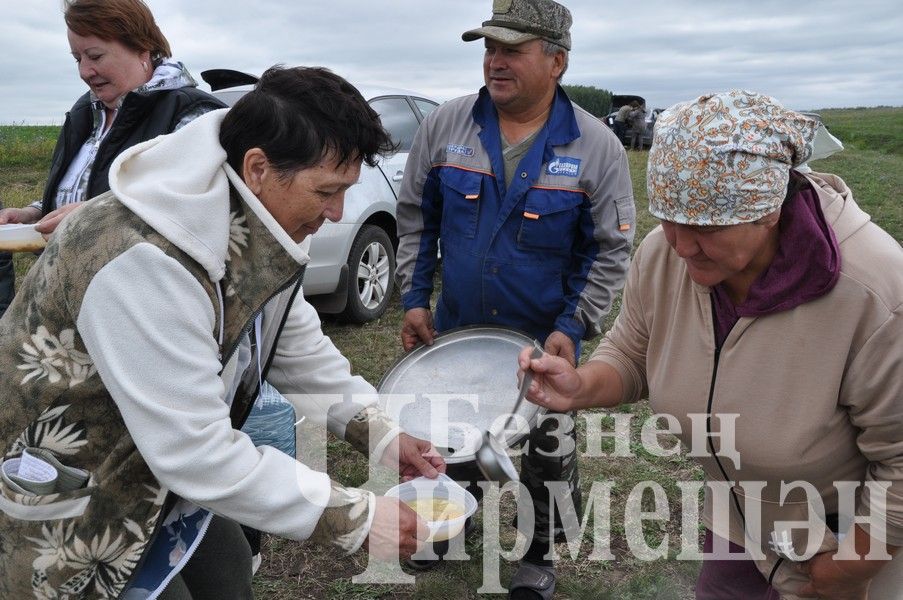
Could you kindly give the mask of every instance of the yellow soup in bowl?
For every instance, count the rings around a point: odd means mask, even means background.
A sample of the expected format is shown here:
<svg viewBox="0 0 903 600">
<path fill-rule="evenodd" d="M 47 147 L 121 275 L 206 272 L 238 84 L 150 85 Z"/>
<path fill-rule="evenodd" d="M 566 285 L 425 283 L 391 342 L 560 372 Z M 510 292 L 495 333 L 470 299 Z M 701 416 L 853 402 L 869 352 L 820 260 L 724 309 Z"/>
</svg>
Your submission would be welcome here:
<svg viewBox="0 0 903 600">
<path fill-rule="evenodd" d="M 404 502 L 410 507 L 423 519 L 429 521 L 438 521 L 455 519 L 464 516 L 465 509 L 462 505 L 443 498 L 423 498 Z"/>
</svg>

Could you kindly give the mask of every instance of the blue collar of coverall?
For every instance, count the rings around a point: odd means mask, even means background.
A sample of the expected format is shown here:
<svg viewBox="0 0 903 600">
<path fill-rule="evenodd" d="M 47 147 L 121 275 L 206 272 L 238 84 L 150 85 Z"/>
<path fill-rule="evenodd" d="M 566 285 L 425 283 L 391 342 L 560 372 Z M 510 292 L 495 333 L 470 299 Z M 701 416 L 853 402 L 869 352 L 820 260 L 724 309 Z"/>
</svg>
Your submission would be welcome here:
<svg viewBox="0 0 903 600">
<path fill-rule="evenodd" d="M 551 159 L 551 147 L 567 144 L 578 138 L 580 133 L 571 101 L 562 87 L 557 84 L 556 91 L 546 128 L 549 133 L 546 142 L 547 149 L 544 161 Z M 498 115 L 496 108 L 489 94 L 488 89 L 484 86 L 480 90 L 472 111 L 473 120 L 484 130 L 494 133 L 494 140 L 498 148 L 501 146 Z"/>
<path fill-rule="evenodd" d="M 536 141 L 545 140 L 540 164 L 550 162 L 555 156 L 553 147 L 567 144 L 580 137 L 580 131 L 577 124 L 573 106 L 565 91 L 560 85 L 556 85 L 556 92 L 548 119 Z M 494 173 L 505 173 L 501 149 L 501 136 L 497 110 L 485 85 L 480 90 L 472 111 L 474 122 L 481 127 L 480 138 L 490 158 Z M 496 181 L 504 197 L 507 191 L 503 176 Z"/>
</svg>

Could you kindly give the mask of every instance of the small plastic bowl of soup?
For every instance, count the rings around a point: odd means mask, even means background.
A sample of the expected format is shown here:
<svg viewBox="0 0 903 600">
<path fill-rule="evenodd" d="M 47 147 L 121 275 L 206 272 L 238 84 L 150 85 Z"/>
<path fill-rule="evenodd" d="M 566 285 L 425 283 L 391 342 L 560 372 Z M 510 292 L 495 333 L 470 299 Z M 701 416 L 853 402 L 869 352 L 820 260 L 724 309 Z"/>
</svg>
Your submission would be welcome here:
<svg viewBox="0 0 903 600">
<path fill-rule="evenodd" d="M 459 534 L 463 529 L 466 519 L 476 511 L 477 502 L 473 495 L 448 476 L 441 474 L 435 479 L 419 477 L 403 483 L 388 490 L 385 495 L 395 497 L 413 509 L 426 523 L 430 530 L 429 542 L 436 542 L 448 540 Z"/>
</svg>

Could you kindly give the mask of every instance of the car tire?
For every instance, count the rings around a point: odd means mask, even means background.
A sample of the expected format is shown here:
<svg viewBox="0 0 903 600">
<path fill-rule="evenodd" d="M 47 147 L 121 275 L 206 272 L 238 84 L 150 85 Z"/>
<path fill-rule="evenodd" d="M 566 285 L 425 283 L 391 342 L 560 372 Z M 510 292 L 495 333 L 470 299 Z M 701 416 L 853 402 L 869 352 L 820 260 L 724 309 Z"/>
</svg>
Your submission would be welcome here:
<svg viewBox="0 0 903 600">
<path fill-rule="evenodd" d="M 341 316 L 342 321 L 360 324 L 379 318 L 385 311 L 391 299 L 394 288 L 395 260 L 394 249 L 388 234 L 381 228 L 374 225 L 363 225 L 354 240 L 348 258 L 348 295 L 346 307 Z"/>
</svg>

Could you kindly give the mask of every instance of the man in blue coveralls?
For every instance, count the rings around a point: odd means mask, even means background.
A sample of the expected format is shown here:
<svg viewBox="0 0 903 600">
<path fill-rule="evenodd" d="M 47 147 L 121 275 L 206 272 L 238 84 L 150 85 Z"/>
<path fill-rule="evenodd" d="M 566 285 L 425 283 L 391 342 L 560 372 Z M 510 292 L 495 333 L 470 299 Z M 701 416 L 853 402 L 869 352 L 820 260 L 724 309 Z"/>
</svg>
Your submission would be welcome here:
<svg viewBox="0 0 903 600">
<path fill-rule="evenodd" d="M 405 351 L 420 343 L 431 344 L 435 333 L 462 326 L 479 324 L 515 327 L 542 341 L 547 352 L 577 363 L 581 340 L 595 338 L 627 271 L 634 229 L 635 210 L 625 151 L 613 133 L 595 117 L 570 102 L 559 82 L 569 62 L 571 15 L 567 8 L 551 0 L 494 0 L 492 18 L 462 36 L 465 41 L 485 39 L 484 87 L 476 94 L 449 101 L 427 116 L 414 139 L 398 203 L 398 271 L 405 314 L 401 334 Z M 536 517 L 534 537 L 510 585 L 512 598 L 551 597 L 555 582 L 554 567 L 546 557 L 551 541 L 563 534 L 559 513 L 552 519 L 547 481 L 567 481 L 577 514 L 580 510 L 573 420 L 551 418 L 532 430 L 527 451 L 522 460 L 521 479 L 532 498 Z M 429 305 L 441 239 L 442 286 L 434 316 Z"/>
</svg>

